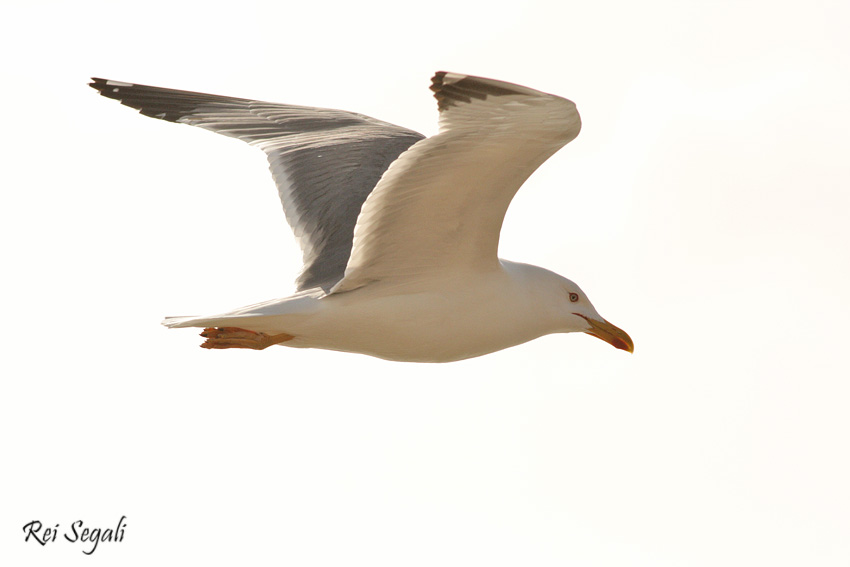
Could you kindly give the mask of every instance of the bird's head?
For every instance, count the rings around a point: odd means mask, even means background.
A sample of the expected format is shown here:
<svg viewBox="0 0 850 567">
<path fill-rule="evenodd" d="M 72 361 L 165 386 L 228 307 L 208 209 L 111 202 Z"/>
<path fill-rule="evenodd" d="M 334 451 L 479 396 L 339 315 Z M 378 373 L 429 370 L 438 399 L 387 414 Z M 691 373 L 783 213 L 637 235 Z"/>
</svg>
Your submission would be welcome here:
<svg viewBox="0 0 850 567">
<path fill-rule="evenodd" d="M 600 339 L 619 349 L 625 350 L 631 353 L 634 351 L 634 343 L 627 333 L 601 317 L 582 290 L 576 284 L 562 277 L 563 308 L 566 312 L 566 332 L 581 331 Z"/>
</svg>

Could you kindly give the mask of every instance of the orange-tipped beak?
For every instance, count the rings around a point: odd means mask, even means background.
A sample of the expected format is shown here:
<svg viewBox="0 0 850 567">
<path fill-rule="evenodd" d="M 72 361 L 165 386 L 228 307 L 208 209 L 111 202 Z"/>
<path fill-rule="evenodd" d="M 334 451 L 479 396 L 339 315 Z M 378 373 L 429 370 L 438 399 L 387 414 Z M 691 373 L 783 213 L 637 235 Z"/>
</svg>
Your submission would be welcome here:
<svg viewBox="0 0 850 567">
<path fill-rule="evenodd" d="M 577 313 L 591 325 L 591 329 L 584 331 L 588 334 L 604 341 L 619 349 L 633 353 L 634 349 L 634 343 L 628 334 L 624 331 L 603 319 L 599 320 L 593 319 Z"/>
</svg>

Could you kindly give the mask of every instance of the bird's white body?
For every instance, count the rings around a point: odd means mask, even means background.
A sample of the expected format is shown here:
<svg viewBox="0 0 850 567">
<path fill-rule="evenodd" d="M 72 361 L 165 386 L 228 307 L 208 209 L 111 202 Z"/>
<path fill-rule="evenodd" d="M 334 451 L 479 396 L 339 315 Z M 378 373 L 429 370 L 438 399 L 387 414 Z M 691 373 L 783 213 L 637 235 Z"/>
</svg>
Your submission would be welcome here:
<svg viewBox="0 0 850 567">
<path fill-rule="evenodd" d="M 460 271 L 401 282 L 375 282 L 351 291 L 327 295 L 319 289 L 310 290 L 285 298 L 262 303 L 213 317 L 166 319 L 168 327 L 236 327 L 273 335 L 284 332 L 296 337 L 282 344 L 287 346 L 363 353 L 390 360 L 424 362 L 448 362 L 479 356 L 523 343 L 552 332 L 585 331 L 590 326 L 580 317 L 571 318 L 560 309 L 575 284 L 553 273 L 538 267 L 503 261 L 496 269 L 480 272 Z"/>
</svg>

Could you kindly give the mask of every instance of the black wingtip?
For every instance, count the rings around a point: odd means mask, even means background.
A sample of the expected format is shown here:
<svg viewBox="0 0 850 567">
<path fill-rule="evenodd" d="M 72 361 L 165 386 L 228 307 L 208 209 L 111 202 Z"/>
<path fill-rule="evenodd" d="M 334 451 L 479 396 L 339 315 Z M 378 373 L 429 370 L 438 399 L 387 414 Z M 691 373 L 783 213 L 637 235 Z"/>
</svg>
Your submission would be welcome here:
<svg viewBox="0 0 850 567">
<path fill-rule="evenodd" d="M 103 96 L 117 100 L 122 100 L 123 96 L 127 91 L 128 87 L 129 89 L 137 86 L 134 84 L 111 80 L 92 76 L 91 81 L 88 85 L 99 92 Z"/>
<path fill-rule="evenodd" d="M 101 78 L 95 77 L 91 77 L 91 82 L 88 83 L 88 86 L 100 92 L 106 85 L 106 80 Z"/>
<path fill-rule="evenodd" d="M 459 103 L 470 103 L 473 99 L 486 100 L 488 96 L 523 95 L 540 95 L 545 94 L 516 84 L 475 76 L 438 71 L 432 78 L 432 83 L 430 88 L 438 102 L 438 109 L 442 111 Z M 452 75 L 447 82 L 447 75 Z"/>
<path fill-rule="evenodd" d="M 452 104 L 447 99 L 443 91 L 444 87 L 444 80 L 447 72 L 443 71 L 439 71 L 434 74 L 431 80 L 430 90 L 434 91 L 434 96 L 438 102 L 438 110 L 441 111 L 445 110 Z"/>
</svg>

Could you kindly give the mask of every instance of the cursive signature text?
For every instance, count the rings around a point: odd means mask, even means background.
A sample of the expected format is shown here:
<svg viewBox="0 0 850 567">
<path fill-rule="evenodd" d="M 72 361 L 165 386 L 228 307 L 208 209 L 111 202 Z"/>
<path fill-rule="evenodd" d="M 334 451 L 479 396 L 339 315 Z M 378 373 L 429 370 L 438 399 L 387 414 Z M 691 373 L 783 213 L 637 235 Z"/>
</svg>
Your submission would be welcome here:
<svg viewBox="0 0 850 567">
<path fill-rule="evenodd" d="M 106 542 L 119 542 L 123 541 L 126 525 L 126 516 L 122 516 L 115 527 L 103 528 L 86 526 L 82 520 L 74 521 L 67 530 L 60 530 L 60 525 L 56 524 L 52 527 L 45 527 L 41 521 L 33 520 L 23 526 L 23 530 L 25 534 L 25 542 L 32 540 L 43 546 L 56 541 L 60 531 L 63 531 L 63 538 L 67 541 L 73 543 L 79 542 L 90 545 L 90 550 L 83 549 L 83 554 L 90 555 L 97 549 L 99 543 Z"/>
</svg>

